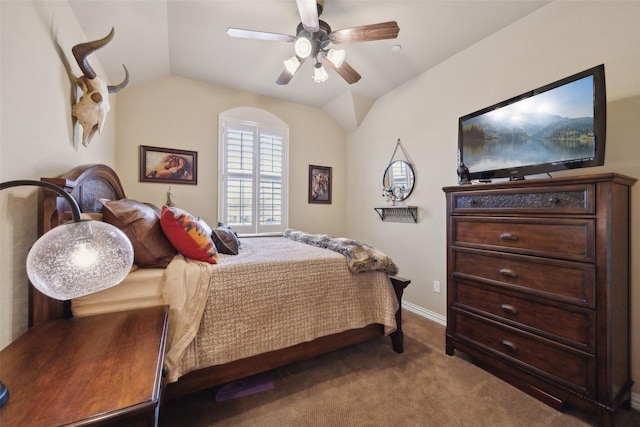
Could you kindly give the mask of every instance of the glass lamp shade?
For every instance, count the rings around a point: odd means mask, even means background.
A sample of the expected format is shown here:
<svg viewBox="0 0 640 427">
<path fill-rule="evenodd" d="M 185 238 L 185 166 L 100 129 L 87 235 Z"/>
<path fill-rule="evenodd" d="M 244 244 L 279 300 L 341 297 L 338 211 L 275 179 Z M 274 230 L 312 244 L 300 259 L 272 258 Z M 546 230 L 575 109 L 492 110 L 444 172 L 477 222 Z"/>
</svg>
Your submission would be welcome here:
<svg viewBox="0 0 640 427">
<path fill-rule="evenodd" d="M 344 50 L 340 49 L 330 49 L 327 53 L 327 59 L 333 63 L 337 68 L 341 67 L 344 62 L 346 54 Z"/>
<path fill-rule="evenodd" d="M 113 286 L 121 282 L 129 272 L 133 262 L 133 247 L 127 236 L 119 229 L 107 223 L 95 221 L 82 221 L 64 224 L 54 228 L 42 236 L 32 247 L 27 257 L 27 274 L 32 284 L 45 295 L 60 300 L 67 300 L 87 295 Z"/>
<path fill-rule="evenodd" d="M 294 56 L 284 61 L 284 64 L 287 71 L 292 75 L 297 71 L 301 64 L 301 63 L 297 57 L 298 56 Z"/>
<path fill-rule="evenodd" d="M 329 77 L 325 69 L 321 63 L 317 63 L 314 67 L 314 71 L 313 78 L 316 83 L 320 83 L 325 82 L 328 78 Z"/>
<path fill-rule="evenodd" d="M 297 39 L 294 45 L 294 49 L 297 56 L 301 58 L 307 58 L 311 54 L 312 48 L 312 43 L 307 37 L 301 36 L 297 38 Z"/>
</svg>

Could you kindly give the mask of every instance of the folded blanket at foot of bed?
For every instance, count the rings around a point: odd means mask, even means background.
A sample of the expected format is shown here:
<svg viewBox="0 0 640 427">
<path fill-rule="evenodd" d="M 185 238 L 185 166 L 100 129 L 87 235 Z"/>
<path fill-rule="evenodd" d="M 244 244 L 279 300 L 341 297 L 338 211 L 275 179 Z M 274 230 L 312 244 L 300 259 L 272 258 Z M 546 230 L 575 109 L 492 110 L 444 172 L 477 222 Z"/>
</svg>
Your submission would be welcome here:
<svg viewBox="0 0 640 427">
<path fill-rule="evenodd" d="M 312 234 L 292 229 L 287 229 L 284 233 L 284 237 L 303 243 L 331 250 L 341 254 L 345 256 L 348 262 L 349 269 L 354 273 L 369 271 L 383 271 L 390 275 L 396 275 L 398 272 L 398 268 L 390 257 L 379 250 L 365 243 L 346 238 L 329 236 L 329 235 Z"/>
</svg>

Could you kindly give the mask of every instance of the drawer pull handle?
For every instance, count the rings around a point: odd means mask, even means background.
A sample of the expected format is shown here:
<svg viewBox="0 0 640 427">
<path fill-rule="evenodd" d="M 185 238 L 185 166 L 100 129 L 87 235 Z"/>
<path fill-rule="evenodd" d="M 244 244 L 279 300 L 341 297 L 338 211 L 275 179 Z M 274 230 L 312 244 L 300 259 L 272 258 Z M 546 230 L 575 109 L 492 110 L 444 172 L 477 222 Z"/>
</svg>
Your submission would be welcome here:
<svg viewBox="0 0 640 427">
<path fill-rule="evenodd" d="M 509 304 L 501 304 L 500 307 L 500 309 L 511 314 L 515 314 L 514 315 L 518 314 L 518 310 L 513 306 Z"/>
<path fill-rule="evenodd" d="M 510 269 L 504 268 L 499 270 L 499 274 L 510 278 L 516 278 L 518 277 L 516 273 L 512 270 Z"/>
<path fill-rule="evenodd" d="M 508 233 L 503 233 L 500 235 L 500 239 L 503 240 L 516 241 L 518 240 L 518 236 L 514 234 Z"/>
<path fill-rule="evenodd" d="M 518 347 L 512 342 L 508 340 L 503 340 L 499 343 L 503 346 L 502 347 L 514 353 L 518 351 Z"/>
</svg>

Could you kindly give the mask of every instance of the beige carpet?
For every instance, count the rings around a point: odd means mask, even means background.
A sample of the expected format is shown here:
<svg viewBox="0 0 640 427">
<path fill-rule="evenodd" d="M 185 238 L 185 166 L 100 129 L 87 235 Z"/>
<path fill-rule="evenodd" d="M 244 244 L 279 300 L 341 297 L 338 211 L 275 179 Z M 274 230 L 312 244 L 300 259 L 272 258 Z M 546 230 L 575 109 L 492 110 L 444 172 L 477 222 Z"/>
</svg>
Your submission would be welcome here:
<svg viewBox="0 0 640 427">
<path fill-rule="evenodd" d="M 162 427 L 183 426 L 423 426 L 551 426 L 566 427 L 595 425 L 595 418 L 574 410 L 562 414 L 469 363 L 463 355 L 447 356 L 444 351 L 444 327 L 410 312 L 404 311 L 405 351 L 402 355 L 393 352 L 388 338 L 381 338 L 308 361 L 298 363 L 270 372 L 275 388 L 256 394 L 222 402 L 215 402 L 216 388 L 168 402 L 164 406 L 161 422 Z M 622 410 L 615 425 L 640 427 L 640 412 Z"/>
</svg>

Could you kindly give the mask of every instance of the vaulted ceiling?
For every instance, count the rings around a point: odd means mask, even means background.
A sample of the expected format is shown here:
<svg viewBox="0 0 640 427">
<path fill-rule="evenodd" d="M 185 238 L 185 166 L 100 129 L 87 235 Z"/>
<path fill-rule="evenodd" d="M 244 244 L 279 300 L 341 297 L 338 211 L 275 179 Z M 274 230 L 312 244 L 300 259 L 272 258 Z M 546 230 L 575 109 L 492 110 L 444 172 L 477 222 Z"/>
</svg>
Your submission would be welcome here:
<svg viewBox="0 0 640 427">
<path fill-rule="evenodd" d="M 294 35 L 301 18 L 294 0 L 71 0 L 70 4 L 87 37 L 93 39 L 104 37 L 113 26 L 116 35 L 108 48 L 96 52 L 109 81 L 117 83 L 123 78 L 122 63 L 130 70 L 130 86 L 139 85 L 170 74 L 326 109 L 346 100 L 355 117 L 360 104 L 367 110 L 376 99 L 450 57 L 545 5 L 549 1 L 421 0 L 326 0 L 320 17 L 335 30 L 388 21 L 396 21 L 400 29 L 397 39 L 372 41 L 340 45 L 346 52 L 346 60 L 363 77 L 351 86 L 330 68 L 328 81 L 319 84 L 312 80 L 312 61 L 305 62 L 288 85 L 276 85 L 276 80 L 284 68 L 282 62 L 293 55 L 293 43 L 232 38 L 225 33 L 231 27 Z M 353 129 L 353 123 L 344 123 L 344 127 Z"/>
</svg>

